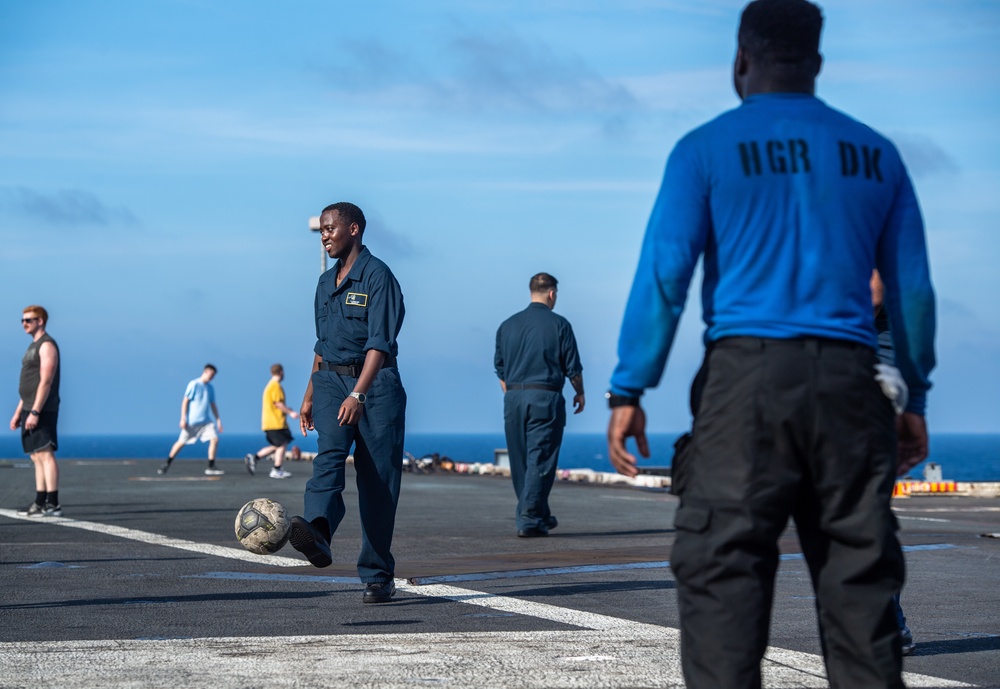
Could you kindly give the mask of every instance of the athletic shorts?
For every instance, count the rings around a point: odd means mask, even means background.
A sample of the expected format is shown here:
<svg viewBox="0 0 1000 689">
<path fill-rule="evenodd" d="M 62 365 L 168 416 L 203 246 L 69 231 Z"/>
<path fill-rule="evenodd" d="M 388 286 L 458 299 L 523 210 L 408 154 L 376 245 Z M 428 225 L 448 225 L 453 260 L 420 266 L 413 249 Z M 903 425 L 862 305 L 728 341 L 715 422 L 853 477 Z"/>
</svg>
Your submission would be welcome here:
<svg viewBox="0 0 1000 689">
<path fill-rule="evenodd" d="M 207 442 L 218 438 L 214 422 L 207 422 L 200 424 L 186 426 L 179 435 L 178 442 L 182 442 L 186 445 L 194 444 L 196 441 Z"/>
<path fill-rule="evenodd" d="M 266 430 L 264 431 L 267 443 L 272 446 L 279 447 L 286 445 L 292 442 L 293 436 L 288 428 L 281 428 L 283 429 Z"/>
<path fill-rule="evenodd" d="M 54 452 L 58 450 L 57 427 L 58 411 L 52 412 L 42 411 L 38 418 L 39 423 L 35 428 L 29 431 L 24 427 L 29 416 L 29 410 L 23 410 L 21 416 L 21 435 L 23 451 L 27 454 L 31 454 L 45 450 Z"/>
</svg>

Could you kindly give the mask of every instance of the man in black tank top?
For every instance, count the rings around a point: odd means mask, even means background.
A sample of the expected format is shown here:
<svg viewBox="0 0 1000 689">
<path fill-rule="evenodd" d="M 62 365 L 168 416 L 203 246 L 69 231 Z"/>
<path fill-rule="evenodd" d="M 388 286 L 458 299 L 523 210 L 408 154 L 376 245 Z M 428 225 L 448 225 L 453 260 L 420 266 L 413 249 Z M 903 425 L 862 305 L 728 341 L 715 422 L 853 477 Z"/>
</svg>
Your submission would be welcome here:
<svg viewBox="0 0 1000 689">
<path fill-rule="evenodd" d="M 48 313 L 42 306 L 33 305 L 24 308 L 21 325 L 32 340 L 23 358 L 19 389 L 19 402 L 10 423 L 11 430 L 21 429 L 23 450 L 31 457 L 35 467 L 36 498 L 32 504 L 17 513 L 23 516 L 63 516 L 58 496 L 58 468 L 54 452 L 58 449 L 57 426 L 59 404 L 60 362 L 58 346 L 55 341 L 46 331 Z"/>
</svg>

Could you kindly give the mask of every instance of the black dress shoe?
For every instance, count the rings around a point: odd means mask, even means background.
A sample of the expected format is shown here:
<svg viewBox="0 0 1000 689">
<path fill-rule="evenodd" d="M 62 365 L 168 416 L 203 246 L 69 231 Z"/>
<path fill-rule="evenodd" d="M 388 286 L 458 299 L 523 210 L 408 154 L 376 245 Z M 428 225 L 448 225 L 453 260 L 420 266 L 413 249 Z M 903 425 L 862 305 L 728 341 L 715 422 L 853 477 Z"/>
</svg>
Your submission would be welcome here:
<svg viewBox="0 0 1000 689">
<path fill-rule="evenodd" d="M 550 515 L 546 521 L 546 527 L 550 530 L 556 528 L 558 525 L 558 520 L 554 515 Z"/>
<path fill-rule="evenodd" d="M 312 524 L 301 517 L 296 516 L 291 519 L 289 538 L 289 543 L 306 557 L 313 566 L 322 568 L 332 565 L 332 556 L 330 547 L 325 538 Z"/>
<path fill-rule="evenodd" d="M 532 527 L 529 528 L 518 530 L 517 536 L 520 538 L 526 538 L 545 537 L 549 535 L 548 530 L 541 527 Z"/>
<path fill-rule="evenodd" d="M 394 582 L 390 580 L 389 582 L 373 583 L 367 584 L 366 588 L 363 594 L 363 603 L 384 603 L 391 602 L 392 597 L 396 591 Z"/>
</svg>

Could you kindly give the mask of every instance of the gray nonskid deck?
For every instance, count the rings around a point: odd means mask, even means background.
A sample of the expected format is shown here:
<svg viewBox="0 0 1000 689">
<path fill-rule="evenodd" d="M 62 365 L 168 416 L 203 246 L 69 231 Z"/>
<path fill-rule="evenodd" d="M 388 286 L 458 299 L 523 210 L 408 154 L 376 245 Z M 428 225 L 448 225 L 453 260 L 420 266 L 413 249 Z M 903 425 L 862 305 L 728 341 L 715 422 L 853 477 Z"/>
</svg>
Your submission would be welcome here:
<svg viewBox="0 0 1000 689">
<path fill-rule="evenodd" d="M 24 461 L 0 470 L 0 591 L 0 687 L 48 684 L 66 686 L 331 686 L 348 682 L 361 686 L 680 686 L 676 603 L 669 567 L 675 498 L 660 490 L 557 483 L 551 503 L 561 525 L 546 539 L 516 539 L 509 479 L 445 474 L 405 474 L 394 542 L 399 592 L 391 605 L 363 605 L 354 565 L 360 543 L 353 470 L 349 474 L 346 517 L 333 541 L 334 565 L 316 570 L 287 546 L 272 559 L 251 556 L 236 544 L 232 526 L 237 509 L 252 497 L 271 497 L 298 514 L 310 464 L 288 463 L 294 478 L 282 481 L 247 474 L 241 462 L 221 461 L 224 477 L 204 477 L 204 462 L 177 460 L 166 477 L 156 477 L 154 461 L 61 461 L 64 519 L 18 518 L 14 509 L 31 500 L 32 474 Z M 908 580 L 902 601 L 919 646 L 905 662 L 908 686 L 1000 686 L 1000 566 L 1000 539 L 980 535 L 1000 532 L 1000 499 L 914 497 L 895 501 L 907 552 Z M 765 682 L 770 687 L 824 686 L 809 577 L 792 531 L 784 536 Z"/>
</svg>

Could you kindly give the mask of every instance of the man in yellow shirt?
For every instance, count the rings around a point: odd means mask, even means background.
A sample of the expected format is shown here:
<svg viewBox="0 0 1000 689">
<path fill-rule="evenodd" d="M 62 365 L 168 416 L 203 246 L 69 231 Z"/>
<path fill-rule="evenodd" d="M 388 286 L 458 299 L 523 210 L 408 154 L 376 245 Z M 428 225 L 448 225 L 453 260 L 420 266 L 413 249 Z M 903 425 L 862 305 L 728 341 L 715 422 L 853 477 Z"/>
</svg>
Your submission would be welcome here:
<svg viewBox="0 0 1000 689">
<path fill-rule="evenodd" d="M 251 475 L 255 474 L 256 466 L 260 459 L 273 454 L 274 465 L 270 473 L 270 478 L 281 479 L 290 477 L 291 473 L 284 470 L 282 466 L 286 449 L 293 439 L 287 423 L 287 415 L 296 420 L 299 414 L 285 404 L 285 395 L 281 385 L 284 375 L 282 364 L 274 364 L 271 368 L 272 377 L 264 389 L 262 403 L 262 427 L 268 444 L 255 454 L 249 453 L 244 457 L 247 470 Z"/>
</svg>

